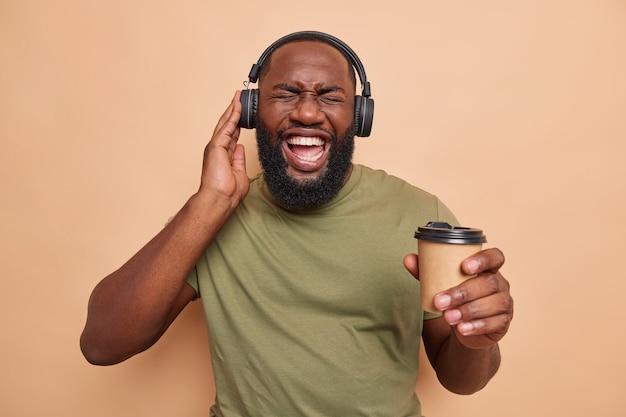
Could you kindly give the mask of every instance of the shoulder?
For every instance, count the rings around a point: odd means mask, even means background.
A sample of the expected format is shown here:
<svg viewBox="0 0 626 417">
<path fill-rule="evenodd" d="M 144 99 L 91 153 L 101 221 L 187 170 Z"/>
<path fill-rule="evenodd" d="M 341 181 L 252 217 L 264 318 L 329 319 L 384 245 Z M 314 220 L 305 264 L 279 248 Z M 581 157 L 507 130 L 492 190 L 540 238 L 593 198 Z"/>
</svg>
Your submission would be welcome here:
<svg viewBox="0 0 626 417">
<path fill-rule="evenodd" d="M 456 218 L 444 203 L 434 194 L 416 186 L 399 177 L 392 175 L 381 169 L 375 169 L 362 165 L 355 165 L 355 170 L 359 175 L 359 188 L 361 193 L 369 195 L 376 200 L 376 204 L 384 208 L 395 207 L 399 210 L 417 211 L 427 216 L 429 220 L 436 220 L 447 221 L 452 224 L 456 224 Z"/>
<path fill-rule="evenodd" d="M 404 193 L 404 197 L 411 197 L 420 198 L 428 200 L 434 200 L 438 199 L 435 195 L 410 183 L 403 179 L 390 174 L 383 170 L 379 169 L 375 169 L 362 165 L 355 165 L 355 170 L 360 171 L 360 185 L 363 186 L 376 189 L 379 193 Z"/>
</svg>

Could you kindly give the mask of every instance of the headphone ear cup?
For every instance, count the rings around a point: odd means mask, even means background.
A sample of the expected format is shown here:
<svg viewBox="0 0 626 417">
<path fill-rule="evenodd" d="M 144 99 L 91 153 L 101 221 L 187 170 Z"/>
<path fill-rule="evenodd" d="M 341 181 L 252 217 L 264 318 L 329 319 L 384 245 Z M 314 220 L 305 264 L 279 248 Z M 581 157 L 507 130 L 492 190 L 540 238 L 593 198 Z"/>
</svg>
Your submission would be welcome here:
<svg viewBox="0 0 626 417">
<path fill-rule="evenodd" d="M 258 99 L 258 89 L 247 89 L 240 92 L 240 100 L 242 107 L 240 119 L 238 125 L 243 128 L 252 129 L 256 127 L 255 125 Z"/>
<path fill-rule="evenodd" d="M 360 137 L 368 137 L 371 132 L 373 122 L 374 100 L 368 97 L 355 96 L 355 109 L 354 122 L 356 130 L 356 135 Z"/>
</svg>

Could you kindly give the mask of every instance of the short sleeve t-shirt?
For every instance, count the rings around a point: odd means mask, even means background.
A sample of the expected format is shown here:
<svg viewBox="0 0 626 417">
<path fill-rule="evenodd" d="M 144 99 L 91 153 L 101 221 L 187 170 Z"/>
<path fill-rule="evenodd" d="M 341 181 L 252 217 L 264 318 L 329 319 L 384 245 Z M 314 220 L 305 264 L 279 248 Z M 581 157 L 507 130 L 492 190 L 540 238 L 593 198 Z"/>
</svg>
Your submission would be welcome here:
<svg viewBox="0 0 626 417">
<path fill-rule="evenodd" d="M 422 320 L 431 316 L 421 310 L 419 282 L 403 267 L 403 256 L 416 250 L 415 230 L 418 226 L 436 220 L 457 224 L 454 216 L 436 197 L 382 171 L 355 164 L 351 177 L 334 200 L 319 209 L 292 211 L 283 209 L 275 203 L 261 175 L 251 179 L 251 190 L 198 262 L 188 281 L 201 297 L 207 321 L 217 393 L 213 414 L 224 417 L 255 416 L 421 416 L 420 403 L 415 394 Z"/>
</svg>

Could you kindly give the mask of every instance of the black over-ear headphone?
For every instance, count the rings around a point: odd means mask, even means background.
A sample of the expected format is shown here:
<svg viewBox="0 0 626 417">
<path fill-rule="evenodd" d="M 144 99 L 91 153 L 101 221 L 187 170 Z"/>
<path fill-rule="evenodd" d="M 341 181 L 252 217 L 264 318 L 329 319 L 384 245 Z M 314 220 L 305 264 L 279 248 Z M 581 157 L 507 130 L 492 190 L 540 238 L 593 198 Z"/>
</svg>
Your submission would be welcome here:
<svg viewBox="0 0 626 417">
<path fill-rule="evenodd" d="M 259 94 L 258 89 L 249 89 L 249 84 L 257 82 L 260 68 L 271 53 L 280 46 L 293 40 L 320 40 L 329 44 L 341 51 L 347 56 L 359 76 L 362 87 L 362 96 L 355 96 L 355 109 L 354 122 L 357 136 L 366 137 L 370 135 L 373 121 L 374 101 L 370 97 L 370 85 L 367 79 L 362 63 L 354 51 L 347 45 L 336 37 L 321 32 L 311 31 L 303 31 L 287 35 L 277 40 L 266 49 L 260 57 L 257 63 L 253 65 L 248 77 L 249 81 L 245 82 L 246 89 L 241 92 L 240 100 L 242 105 L 242 111 L 239 126 L 248 129 L 256 128 L 256 116 Z"/>
</svg>

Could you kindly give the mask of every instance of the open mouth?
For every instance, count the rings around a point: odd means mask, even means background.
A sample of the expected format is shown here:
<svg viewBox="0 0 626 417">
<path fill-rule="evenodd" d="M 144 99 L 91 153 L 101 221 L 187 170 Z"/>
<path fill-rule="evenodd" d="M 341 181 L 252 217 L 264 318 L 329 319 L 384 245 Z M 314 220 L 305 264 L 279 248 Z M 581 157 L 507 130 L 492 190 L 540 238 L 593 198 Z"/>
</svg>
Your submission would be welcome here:
<svg viewBox="0 0 626 417">
<path fill-rule="evenodd" d="M 319 137 L 299 136 L 292 136 L 286 139 L 287 146 L 293 155 L 299 160 L 306 163 L 314 163 L 320 160 L 324 154 L 325 150 L 325 140 Z"/>
</svg>

